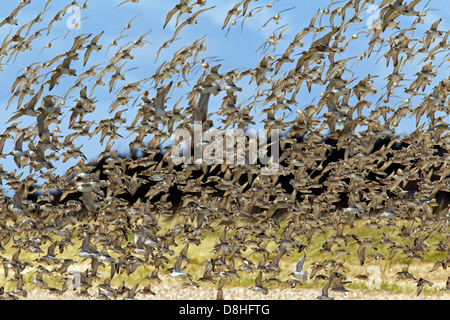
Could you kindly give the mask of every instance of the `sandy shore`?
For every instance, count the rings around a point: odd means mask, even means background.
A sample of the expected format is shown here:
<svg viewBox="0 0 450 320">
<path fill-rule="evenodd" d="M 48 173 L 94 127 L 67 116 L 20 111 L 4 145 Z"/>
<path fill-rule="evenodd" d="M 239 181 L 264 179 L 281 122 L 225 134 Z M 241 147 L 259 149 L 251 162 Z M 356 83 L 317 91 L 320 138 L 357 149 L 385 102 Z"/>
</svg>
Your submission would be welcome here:
<svg viewBox="0 0 450 320">
<path fill-rule="evenodd" d="M 270 289 L 267 295 L 252 291 L 247 288 L 235 287 L 224 288 L 224 300 L 315 300 L 321 293 L 320 289 L 301 288 L 287 289 Z M 196 287 L 183 288 L 174 286 L 158 285 L 151 288 L 155 294 L 143 294 L 138 292 L 134 298 L 138 300 L 216 300 L 216 288 Z M 434 294 L 428 295 L 423 293 L 419 296 L 411 294 L 394 294 L 379 290 L 352 290 L 347 293 L 334 292 L 330 291 L 329 296 L 335 300 L 450 300 L 450 292 L 443 292 L 439 294 Z M 76 296 L 73 291 L 69 291 L 59 296 L 54 295 L 40 291 L 32 291 L 23 299 L 40 300 L 50 300 L 57 299 L 64 300 L 97 299 L 94 297 L 89 298 Z M 116 298 L 121 300 L 121 297 Z"/>
</svg>

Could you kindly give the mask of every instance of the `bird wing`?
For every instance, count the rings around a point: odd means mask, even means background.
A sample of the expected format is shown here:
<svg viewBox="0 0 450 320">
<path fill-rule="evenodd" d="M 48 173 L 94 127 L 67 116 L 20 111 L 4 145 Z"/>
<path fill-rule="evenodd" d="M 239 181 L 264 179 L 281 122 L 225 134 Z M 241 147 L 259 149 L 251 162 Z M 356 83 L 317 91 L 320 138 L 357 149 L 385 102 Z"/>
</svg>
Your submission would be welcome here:
<svg viewBox="0 0 450 320">
<path fill-rule="evenodd" d="M 366 246 L 362 245 L 360 245 L 357 250 L 358 257 L 360 262 L 361 266 L 364 264 L 365 256 Z"/>
<path fill-rule="evenodd" d="M 21 185 L 14 195 L 13 200 L 13 204 L 14 208 L 22 208 L 23 206 L 22 200 L 24 191 L 24 187 L 25 186 Z"/>
<path fill-rule="evenodd" d="M 223 24 L 222 29 L 223 30 L 226 26 L 231 18 L 235 13 L 235 12 L 240 5 L 241 5 L 244 0 L 241 1 L 237 3 L 237 4 L 233 6 L 233 8 L 229 10 Z"/>
<path fill-rule="evenodd" d="M 174 271 L 179 272 L 183 271 L 182 270 L 181 267 L 183 259 L 184 258 L 180 255 L 176 262 L 175 263 L 174 267 Z"/>
<path fill-rule="evenodd" d="M 15 143 L 15 150 L 19 150 L 22 151 L 22 146 L 24 138 L 25 133 L 22 133 L 17 139 Z"/>
<path fill-rule="evenodd" d="M 204 121 L 206 121 L 208 113 L 208 106 L 210 95 L 210 93 L 206 93 L 208 94 L 201 94 L 199 99 L 197 109 L 199 118 L 197 118 L 197 120 Z M 195 115 L 195 111 L 194 109 L 194 113 Z"/>
<path fill-rule="evenodd" d="M 176 5 L 174 8 L 170 10 L 166 16 L 165 23 L 164 21 L 163 29 L 165 28 L 167 24 L 171 19 L 176 12 L 178 11 L 178 7 Z"/>
<path fill-rule="evenodd" d="M 301 272 L 303 268 L 304 263 L 306 258 L 306 255 L 304 255 L 298 262 L 296 266 L 296 270 L 297 272 Z"/>
<path fill-rule="evenodd" d="M 213 7 L 206 8 L 198 11 L 194 13 L 191 17 L 192 18 L 194 18 L 198 16 L 199 14 L 214 8 L 217 6 L 211 6 Z"/>
<path fill-rule="evenodd" d="M 165 107 L 165 100 L 168 93 L 169 92 L 173 82 L 172 80 L 171 82 L 164 86 L 160 88 L 159 89 L 157 93 L 156 100 L 156 110 L 162 112 L 164 111 Z"/>
<path fill-rule="evenodd" d="M 57 244 L 57 242 L 53 242 L 48 248 L 47 253 L 48 256 L 54 256 L 54 250 Z"/>
<path fill-rule="evenodd" d="M 259 271 L 259 272 L 255 280 L 255 286 L 262 287 L 262 271 Z"/>
<path fill-rule="evenodd" d="M 229 278 L 222 278 L 219 280 L 218 289 L 219 290 L 221 290 L 224 286 L 226 282 L 228 279 Z"/>
</svg>

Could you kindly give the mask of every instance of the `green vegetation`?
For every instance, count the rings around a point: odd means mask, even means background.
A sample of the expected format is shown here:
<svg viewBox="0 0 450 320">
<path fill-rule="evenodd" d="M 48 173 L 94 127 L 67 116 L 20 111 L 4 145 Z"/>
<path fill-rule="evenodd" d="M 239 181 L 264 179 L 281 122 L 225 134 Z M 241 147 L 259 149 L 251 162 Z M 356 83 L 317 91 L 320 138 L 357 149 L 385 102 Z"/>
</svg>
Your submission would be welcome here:
<svg viewBox="0 0 450 320">
<path fill-rule="evenodd" d="M 424 293 L 428 295 L 440 295 L 448 275 L 442 267 L 430 272 L 436 260 L 447 259 L 448 253 L 435 251 L 436 245 L 446 238 L 446 232 L 436 232 L 431 238 L 426 239 L 427 249 L 421 254 L 422 259 L 412 259 L 399 250 L 392 258 L 388 259 L 392 250 L 389 244 L 379 243 L 383 235 L 390 235 L 390 240 L 400 246 L 409 246 L 414 239 L 401 237 L 399 233 L 400 227 L 410 225 L 409 221 L 397 221 L 397 227 L 390 226 L 372 227 L 367 227 L 368 219 L 355 220 L 353 227 L 345 226 L 343 230 L 344 238 L 336 238 L 331 253 L 321 252 L 323 244 L 336 233 L 334 226 L 321 226 L 321 230 L 314 233 L 308 243 L 308 234 L 296 235 L 292 238 L 305 246 L 300 253 L 297 248 L 282 256 L 279 263 L 280 269 L 279 274 L 263 273 L 263 280 L 274 276 L 281 281 L 267 284 L 267 288 L 287 288 L 285 281 L 293 278 L 289 274 L 294 270 L 297 262 L 305 253 L 307 257 L 304 268 L 311 275 L 312 263 L 333 260 L 342 264 L 344 268 L 339 270 L 347 277 L 345 287 L 350 290 L 379 290 L 389 293 L 401 293 L 414 294 L 417 289 L 415 280 L 397 280 L 397 273 L 408 265 L 409 271 L 417 280 L 420 276 L 434 283 L 433 287 L 424 287 Z M 223 232 L 223 226 L 216 224 L 211 232 L 204 232 L 200 245 L 190 244 L 187 253 L 188 260 L 182 263 L 184 270 L 192 276 L 192 280 L 198 282 L 201 286 L 216 287 L 218 285 L 197 281 L 203 274 L 207 259 L 217 258 L 214 248 Z M 281 222 L 279 227 L 267 230 L 266 234 L 271 236 L 273 240 L 262 241 L 259 245 L 254 241 L 255 235 L 250 232 L 247 238 L 248 244 L 241 249 L 242 257 L 252 262 L 256 267 L 263 257 L 259 249 L 264 248 L 269 254 L 265 266 L 278 254 L 276 240 L 281 239 L 287 224 L 287 218 Z M 55 241 L 62 241 L 62 236 L 49 233 L 50 240 L 40 246 L 43 252 L 39 254 L 21 250 L 20 260 L 33 264 L 23 271 L 24 286 L 28 290 L 39 289 L 31 281 L 35 279 L 37 267 L 41 265 L 50 271 L 61 265 L 41 263 L 35 260 L 46 254 L 48 246 Z M 156 268 L 144 261 L 132 272 L 123 269 L 110 280 L 113 287 L 125 284 L 128 288 L 138 284 L 142 286 L 153 282 L 146 278 Z M 57 248 L 54 253 L 58 259 L 67 258 L 77 261 L 69 270 L 83 272 L 92 268 L 91 259 L 84 259 L 76 255 L 81 247 L 82 241 L 74 231 L 71 238 L 73 244 L 66 247 L 61 254 Z M 185 280 L 168 277 L 167 269 L 172 267 L 185 245 L 181 233 L 175 240 L 176 246 L 172 246 L 173 254 L 165 254 L 169 262 L 158 270 L 163 284 L 180 286 Z M 242 259 L 234 258 L 239 277 L 228 280 L 225 287 L 251 287 L 259 270 L 240 271 L 243 264 Z M 357 253 L 358 243 L 350 234 L 355 235 L 358 239 L 371 238 L 375 246 L 366 248 L 366 262 L 361 266 Z M 111 264 L 106 262 L 99 265 L 94 287 L 111 277 Z M 61 288 L 64 276 L 56 273 L 44 274 L 43 279 L 49 287 Z M 1 256 L 10 260 L 17 249 L 15 243 L 26 235 L 30 237 L 31 233 L 23 233 L 5 245 L 6 250 Z M 173 218 L 160 222 L 161 229 L 157 235 L 162 235 L 172 230 L 182 222 L 181 218 Z M 308 280 L 294 290 L 313 287 L 318 290 L 326 284 L 325 280 L 314 278 Z M 13 290 L 16 286 L 10 270 L 7 278 L 3 273 L 3 285 L 6 291 Z M 228 240 L 233 238 L 240 227 L 247 226 L 242 220 L 227 231 L 226 236 Z M 382 254 L 383 258 L 379 260 L 369 260 L 370 253 Z M 328 275 L 332 267 L 329 265 L 316 274 Z M 128 237 L 128 245 L 132 246 L 134 242 L 134 234 L 130 233 Z M 99 240 L 93 239 L 92 243 L 101 251 L 102 246 Z M 107 250 L 117 261 L 122 254 Z M 130 250 L 130 254 L 141 259 L 146 259 L 141 255 L 135 254 Z M 339 249 L 346 251 L 337 255 Z M 228 270 L 226 265 L 220 270 Z M 419 227 L 419 221 L 413 225 Z M 366 275 L 368 279 L 361 276 Z"/>
</svg>

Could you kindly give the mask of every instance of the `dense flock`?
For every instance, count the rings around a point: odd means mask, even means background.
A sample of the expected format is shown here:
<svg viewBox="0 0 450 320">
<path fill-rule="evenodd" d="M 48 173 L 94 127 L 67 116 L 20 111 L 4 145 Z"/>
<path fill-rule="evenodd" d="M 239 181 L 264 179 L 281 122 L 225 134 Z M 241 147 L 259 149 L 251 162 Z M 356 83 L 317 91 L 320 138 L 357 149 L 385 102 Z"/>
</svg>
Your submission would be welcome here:
<svg viewBox="0 0 450 320">
<path fill-rule="evenodd" d="M 212 298 L 227 299 L 227 290 L 238 287 L 257 292 L 252 297 L 269 297 L 277 289 L 292 293 L 315 289 L 317 300 L 344 297 L 354 289 L 369 289 L 377 296 L 381 290 L 412 286 L 416 296 L 446 294 L 450 289 L 450 279 L 445 273 L 449 260 L 450 169 L 448 123 L 450 80 L 446 75 L 450 54 L 446 21 L 438 17 L 432 1 L 378 0 L 334 0 L 308 17 L 289 24 L 282 18 L 293 12 L 302 13 L 301 2 L 244 0 L 223 2 L 183 0 L 174 2 L 160 24 L 141 32 L 145 19 L 139 16 L 145 5 L 138 1 L 111 1 L 105 11 L 135 13 L 117 35 L 110 30 L 116 23 L 83 29 L 84 24 L 100 17 L 93 1 L 22 1 L 9 13 L 0 14 L 0 76 L 8 97 L 2 97 L 0 134 L 0 259 L 4 267 L 0 279 L 0 299 L 46 298 L 131 299 L 158 298 L 158 288 L 189 288 L 194 299 L 198 288 L 210 288 Z M 260 58 L 245 67 L 223 55 L 209 55 L 209 44 L 220 35 L 223 46 L 247 34 L 268 34 L 266 41 L 256 48 L 242 48 L 242 60 L 247 49 Z M 220 16 L 219 27 L 202 29 L 201 21 Z M 152 35 L 157 32 L 166 36 L 161 45 L 153 43 Z M 82 147 L 90 142 L 95 146 L 95 157 Z M 9 69 L 25 64 L 12 79 Z M 144 51 L 147 58 L 132 63 Z"/>
</svg>

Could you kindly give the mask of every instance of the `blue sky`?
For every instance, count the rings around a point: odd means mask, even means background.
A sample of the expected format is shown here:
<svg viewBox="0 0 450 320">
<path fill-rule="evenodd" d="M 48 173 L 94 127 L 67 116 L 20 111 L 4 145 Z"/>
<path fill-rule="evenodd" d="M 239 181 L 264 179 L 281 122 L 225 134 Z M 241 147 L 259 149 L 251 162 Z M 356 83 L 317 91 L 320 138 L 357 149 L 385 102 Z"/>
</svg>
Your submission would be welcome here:
<svg viewBox="0 0 450 320">
<path fill-rule="evenodd" d="M 101 51 L 92 53 L 87 66 L 83 69 L 82 58 L 72 64 L 80 74 L 94 64 L 105 66 L 117 49 L 149 31 L 146 45 L 132 50 L 135 59 L 129 60 L 123 68 L 126 72 L 126 81 L 117 84 L 112 94 L 108 92 L 107 87 L 97 87 L 93 95 L 97 101 L 95 112 L 86 116 L 85 120 L 95 121 L 114 116 L 108 110 L 118 89 L 123 84 L 150 77 L 163 62 L 171 59 L 175 51 L 190 44 L 201 36 L 206 36 L 206 51 L 199 54 L 199 59 L 212 59 L 211 65 L 221 64 L 219 71 L 223 73 L 238 68 L 242 71 L 255 67 L 265 54 L 269 53 L 277 57 L 282 54 L 297 33 L 307 26 L 317 10 L 327 8 L 329 0 L 302 1 L 274 0 L 272 8 L 265 8 L 245 21 L 241 32 L 241 18 L 228 30 L 228 26 L 221 30 L 226 15 L 236 2 L 217 0 L 210 0 L 201 8 L 216 7 L 199 15 L 197 25 L 186 25 L 178 35 L 179 39 L 163 50 L 155 64 L 156 54 L 162 43 L 170 39 L 175 29 L 176 14 L 163 30 L 163 25 L 167 14 L 179 1 L 142 0 L 137 4 L 129 2 L 117 7 L 119 0 L 89 0 L 88 8 L 81 11 L 81 29 L 72 29 L 65 38 L 68 23 L 75 20 L 75 12 L 66 13 L 61 20 L 54 23 L 50 33 L 33 40 L 32 49 L 19 54 L 15 61 L 5 64 L 7 58 L 2 60 L 3 70 L 0 74 L 0 102 L 1 106 L 0 133 L 11 124 L 6 122 L 16 110 L 17 99 L 5 110 L 11 96 L 10 91 L 12 83 L 25 67 L 34 62 L 45 62 L 69 49 L 75 36 L 82 34 L 92 34 L 92 37 L 104 31 L 99 41 L 104 46 Z M 354 65 L 351 69 L 357 82 L 369 74 L 378 75 L 374 80 L 374 86 L 380 94 L 373 97 L 374 101 L 379 98 L 385 84 L 384 78 L 391 72 L 393 66 L 386 68 L 384 58 L 374 53 L 371 58 Z M 441 10 L 429 11 L 424 24 L 419 26 L 414 35 L 418 38 L 422 37 L 426 29 L 439 18 L 444 18 L 438 29 L 448 31 L 450 26 L 450 13 L 447 0 L 431 0 L 427 7 Z M 116 110 L 127 109 L 123 114 L 127 121 L 123 128 L 133 121 L 139 106 L 131 104 L 147 89 L 153 97 L 156 91 L 150 80 L 145 83 L 129 104 Z M 180 97 L 185 98 L 201 74 L 201 70 L 187 76 L 190 81 L 172 92 L 166 105 L 169 110 Z M 89 160 L 94 160 L 105 145 L 99 147 L 99 136 L 89 139 L 79 138 L 75 143 L 83 146 L 82 150 Z M 74 99 L 78 96 L 79 89 L 74 89 L 64 102 L 62 121 L 58 127 L 60 136 L 64 136 L 71 133 L 67 128 L 69 109 L 75 105 Z M 32 20 L 43 8 L 47 1 L 33 1 L 17 15 L 20 24 Z M 310 93 L 304 87 L 297 96 L 297 110 L 316 102 L 323 88 L 314 87 Z M 32 27 L 30 34 L 46 26 L 54 14 L 72 1 L 52 0 L 41 24 Z M 283 39 L 278 42 L 275 52 L 257 50 L 278 27 L 286 26 Z M 359 55 L 366 50 L 368 39 L 364 33 L 360 33 L 358 41 L 354 41 L 339 59 Z M 249 77 L 245 77 L 236 84 L 244 89 L 239 94 L 238 104 L 252 98 L 255 92 L 254 84 L 249 85 Z M 364 10 L 360 15 L 363 19 L 360 23 L 350 26 L 345 35 L 349 37 L 354 34 L 367 31 L 366 23 L 374 14 Z M 74 78 L 64 77 L 51 94 L 63 95 L 73 83 Z M 407 133 L 415 130 L 415 118 L 409 118 L 401 122 L 397 129 L 397 133 Z M 133 17 L 132 28 L 123 32 L 127 36 L 121 39 L 118 47 L 111 47 L 106 56 L 106 49 Z M 71 166 L 77 163 L 79 159 L 73 159 L 63 163 L 59 160 L 55 173 L 62 175 Z M 3 2 L 0 19 L 6 17 L 20 0 Z M 16 168 L 12 156 L 0 157 L 0 163 L 6 171 L 11 171 Z M 405 79 L 412 79 L 420 69 L 414 62 L 404 68 Z M 4 39 L 10 31 L 14 34 L 18 27 L 7 25 L 0 28 L 0 40 Z M 210 112 L 217 110 L 224 96 L 220 94 L 210 100 Z M 117 139 L 115 149 L 127 152 L 130 139 Z M 312 38 L 306 36 L 304 48 L 297 48 L 291 57 L 298 60 L 300 52 L 308 48 Z M 35 124 L 36 118 L 21 117 L 19 127 L 24 127 Z M 295 8 L 281 13 L 278 23 L 271 21 L 263 28 L 264 23 L 278 12 L 291 7 Z M 248 11 L 258 6 L 263 6 L 271 1 L 260 0 L 250 3 Z M 2 153 L 9 153 L 12 149 L 14 141 L 8 139 Z M 394 97 L 390 103 L 394 104 L 406 98 L 398 89 L 399 97 Z M 256 105 L 252 111 L 254 116 L 259 115 L 264 107 Z M 280 74 L 294 67 L 296 62 L 284 66 Z M 409 26 L 413 18 L 402 20 L 402 26 Z M 95 81 L 86 80 L 89 93 Z M 448 72 L 443 70 L 435 81 L 441 80 Z M 179 106 L 187 107 L 187 100 L 182 98 Z M 41 49 L 54 38 L 51 48 Z M 322 21 L 322 25 L 330 25 L 326 16 Z M 124 129 L 120 132 L 125 138 L 129 133 Z M 421 10 L 427 1 L 423 1 L 417 8 Z M 186 14 L 180 17 L 180 23 L 186 19 Z M 55 125 L 51 125 L 50 129 L 55 129 Z M 30 99 L 26 96 L 24 103 Z M 110 81 L 107 75 L 105 82 Z M 79 1 L 80 6 L 85 1 Z M 295 118 L 295 113 L 289 119 Z M 445 63 L 443 69 L 449 65 Z"/>
</svg>

